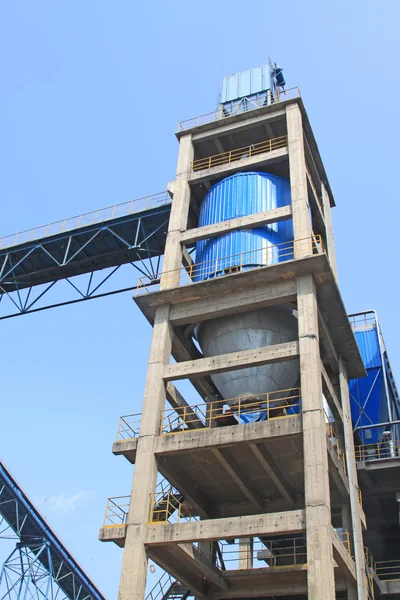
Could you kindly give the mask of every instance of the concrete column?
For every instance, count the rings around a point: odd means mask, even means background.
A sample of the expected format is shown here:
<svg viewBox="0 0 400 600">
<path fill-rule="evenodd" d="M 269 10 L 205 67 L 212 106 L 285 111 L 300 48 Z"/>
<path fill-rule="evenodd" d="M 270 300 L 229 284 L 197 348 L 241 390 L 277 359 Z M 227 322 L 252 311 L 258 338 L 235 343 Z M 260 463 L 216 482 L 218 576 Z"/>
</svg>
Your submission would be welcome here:
<svg viewBox="0 0 400 600">
<path fill-rule="evenodd" d="M 169 363 L 172 343 L 172 331 L 168 321 L 169 307 L 159 307 L 156 313 L 148 367 L 141 424 L 139 437 L 131 496 L 119 592 L 118 600 L 144 600 L 147 572 L 147 558 L 144 543 L 146 525 L 149 521 L 150 495 L 155 490 L 157 477 L 157 466 L 154 455 L 155 441 L 160 429 L 161 413 L 166 396 L 166 392 L 162 377 L 165 365 Z"/>
<path fill-rule="evenodd" d="M 188 180 L 194 155 L 194 150 L 191 133 L 180 138 L 180 145 L 178 159 L 176 178 L 174 185 L 174 191 L 164 257 L 163 266 L 163 275 L 161 279 L 161 288 L 175 287 L 179 285 L 181 263 L 182 265 L 182 254 L 181 235 L 187 228 L 190 200 L 190 187 Z"/>
<path fill-rule="evenodd" d="M 305 275 L 297 279 L 299 343 L 303 429 L 305 496 L 308 578 L 308 600 L 335 600 L 335 592 L 332 539 L 327 441 L 325 420 L 322 397 L 322 383 L 318 323 L 318 311 L 315 284 L 311 275 Z"/>
<path fill-rule="evenodd" d="M 239 552 L 238 569 L 253 569 L 253 538 L 249 537 L 250 538 L 239 538 Z"/>
<path fill-rule="evenodd" d="M 312 249 L 311 236 L 312 232 L 309 208 L 307 186 L 307 176 L 303 134 L 302 119 L 301 113 L 298 104 L 290 104 L 286 109 L 286 114 L 288 137 L 289 163 L 294 235 L 295 240 L 303 240 L 295 244 L 295 257 L 300 258 L 312 254 Z"/>
<path fill-rule="evenodd" d="M 337 279 L 337 269 L 336 256 L 335 252 L 333 231 L 331 214 L 331 210 L 329 196 L 323 183 L 321 183 L 322 196 L 323 212 L 324 210 L 325 228 L 326 240 L 327 248 L 326 248 L 329 260 L 334 274 Z"/>
<path fill-rule="evenodd" d="M 353 432 L 351 417 L 347 372 L 346 367 L 340 355 L 339 357 L 339 379 L 342 404 L 345 448 L 350 494 L 350 503 L 354 553 L 356 565 L 357 585 L 358 600 L 367 600 L 368 596 L 365 566 L 365 559 L 362 532 L 362 528 L 358 490 L 357 470 L 355 458 Z"/>
<path fill-rule="evenodd" d="M 173 333 L 169 321 L 170 306 L 158 307 L 156 312 L 145 388 L 140 431 L 135 466 L 128 521 L 118 600 L 143 600 L 145 593 L 147 570 L 147 557 L 144 543 L 146 527 L 149 519 L 150 501 L 151 494 L 155 491 L 158 470 L 154 454 L 155 442 L 160 430 L 161 414 L 166 396 L 166 388 L 163 377 L 165 367 L 170 361 Z M 192 139 L 190 134 L 181 139 L 174 193 L 165 250 L 161 285 L 163 289 L 179 285 L 179 271 L 182 261 L 182 248 L 180 242 L 181 231 L 186 231 L 190 199 L 190 191 L 188 180 L 193 153 Z"/>
</svg>

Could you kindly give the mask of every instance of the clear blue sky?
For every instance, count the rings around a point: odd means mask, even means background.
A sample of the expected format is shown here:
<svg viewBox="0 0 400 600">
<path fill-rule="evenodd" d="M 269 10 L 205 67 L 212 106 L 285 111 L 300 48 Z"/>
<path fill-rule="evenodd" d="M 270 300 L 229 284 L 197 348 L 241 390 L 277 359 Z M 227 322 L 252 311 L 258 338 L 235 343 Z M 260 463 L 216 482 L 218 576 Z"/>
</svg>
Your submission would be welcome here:
<svg viewBox="0 0 400 600">
<path fill-rule="evenodd" d="M 23 0 L 0 3 L 0 185 L 1 203 L 0 236 L 164 189 L 174 175 L 178 145 L 173 133 L 179 120 L 214 110 L 219 80 L 225 75 L 264 63 L 269 55 L 283 66 L 288 86 L 300 86 L 337 203 L 334 220 L 341 290 L 349 312 L 377 308 L 395 372 L 400 376 L 399 329 L 397 312 L 399 220 L 398 167 L 399 112 L 398 26 L 400 7 L 394 0 L 285 1 L 217 2 L 102 0 Z M 0 322 L 0 358 L 2 383 L 0 429 L 0 451 L 2 458 L 109 599 L 116 598 L 122 550 L 96 541 L 107 497 L 130 492 L 131 467 L 110 453 L 119 415 L 140 411 L 151 331 L 128 294 Z"/>
</svg>

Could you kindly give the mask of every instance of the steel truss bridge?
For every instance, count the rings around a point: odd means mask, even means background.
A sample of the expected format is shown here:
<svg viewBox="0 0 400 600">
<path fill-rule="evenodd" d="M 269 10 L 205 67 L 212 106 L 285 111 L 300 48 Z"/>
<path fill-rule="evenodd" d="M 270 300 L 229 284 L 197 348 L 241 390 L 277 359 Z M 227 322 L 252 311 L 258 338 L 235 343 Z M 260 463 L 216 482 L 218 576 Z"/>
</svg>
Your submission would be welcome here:
<svg viewBox="0 0 400 600">
<path fill-rule="evenodd" d="M 0 572 L 0 599 L 49 600 L 105 600 L 103 594 L 99 591 L 34 506 L 2 462 L 0 462 L 0 539 L 17 539 L 16 545 L 5 561 Z"/>
<path fill-rule="evenodd" d="M 165 246 L 172 199 L 167 191 L 138 199 L 12 235 L 0 238 L 0 320 L 21 315 L 136 289 L 138 275 L 145 276 L 147 281 L 156 283 Z M 2 463 L 0 461 L 0 539 L 16 540 L 15 548 L 6 559 L 0 571 L 0 600 L 20 599 L 71 600 L 106 600 L 52 530 Z"/>
<path fill-rule="evenodd" d="M 135 289 L 137 278 L 134 271 L 156 282 L 165 245 L 171 206 L 171 198 L 168 192 L 162 192 L 26 231 L 0 238 L 0 320 L 45 309 L 88 300 Z"/>
</svg>

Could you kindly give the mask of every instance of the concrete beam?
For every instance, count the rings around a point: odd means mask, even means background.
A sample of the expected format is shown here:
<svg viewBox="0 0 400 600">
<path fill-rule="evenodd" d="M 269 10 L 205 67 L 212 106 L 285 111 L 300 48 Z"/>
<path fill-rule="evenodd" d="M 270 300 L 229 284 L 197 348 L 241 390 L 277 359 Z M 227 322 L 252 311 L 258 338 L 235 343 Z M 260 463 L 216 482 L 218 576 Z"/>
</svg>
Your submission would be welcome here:
<svg viewBox="0 0 400 600">
<path fill-rule="evenodd" d="M 318 321 L 320 336 L 324 349 L 328 358 L 332 364 L 332 367 L 335 372 L 337 371 L 338 363 L 338 357 L 331 333 L 328 325 L 325 318 L 322 313 L 320 309 L 318 312 Z"/>
<path fill-rule="evenodd" d="M 339 567 L 342 568 L 351 579 L 356 580 L 356 571 L 354 562 L 349 553 L 340 539 L 336 533 L 333 528 L 331 532 L 332 536 L 333 556 Z"/>
<path fill-rule="evenodd" d="M 172 348 L 172 356 L 178 363 L 181 361 L 187 361 L 193 358 L 193 357 L 202 356 L 201 354 L 192 341 L 180 335 L 178 331 L 175 330 L 173 337 Z M 191 380 L 192 385 L 203 399 L 219 397 L 219 394 L 217 389 L 209 377 L 198 377 L 195 379 Z"/>
<path fill-rule="evenodd" d="M 198 488 L 193 481 L 186 477 L 183 485 L 181 479 L 178 481 L 174 473 L 169 471 L 166 467 L 164 458 L 159 456 L 157 463 L 159 472 L 176 488 L 180 491 L 184 498 L 191 506 L 196 514 L 207 519 L 212 516 L 212 509 L 209 501 L 201 489 Z"/>
<path fill-rule="evenodd" d="M 238 426 L 234 425 L 225 427 L 209 428 L 203 430 L 189 431 L 175 435 L 161 436 L 156 440 L 155 451 L 156 455 L 183 453 L 203 450 L 209 448 L 228 446 L 243 443 L 260 443 L 266 439 L 283 438 L 295 435 L 300 436 L 302 432 L 302 415 L 292 415 L 286 418 L 271 419 L 267 421 L 248 424 L 244 426 Z"/>
<path fill-rule="evenodd" d="M 191 409 L 190 405 L 186 401 L 182 395 L 172 383 L 168 381 L 166 388 L 166 397 L 171 407 L 175 410 L 178 415 L 182 415 L 185 414 L 186 418 L 186 424 L 189 429 L 200 429 L 204 427 L 203 423 L 201 421 Z"/>
<path fill-rule="evenodd" d="M 256 169 L 268 164 L 281 160 L 289 155 L 286 147 L 263 153 L 250 157 L 234 161 L 213 167 L 212 168 L 194 172 L 189 175 L 189 181 L 191 185 L 195 185 L 218 178 L 222 176 L 228 176 L 232 173 L 252 169 Z"/>
<path fill-rule="evenodd" d="M 208 541 L 224 539 L 233 539 L 253 536 L 283 534 L 292 534 L 304 531 L 305 527 L 305 510 L 295 510 L 268 514 L 260 514 L 247 516 L 222 518 L 210 520 L 205 520 L 173 524 L 147 526 L 146 537 L 147 546 L 181 543 L 192 541 Z"/>
<path fill-rule="evenodd" d="M 242 217 L 235 218 L 210 225 L 188 230 L 182 233 L 181 240 L 181 244 L 190 244 L 205 239 L 209 239 L 242 229 L 259 227 L 268 224 L 290 219 L 292 215 L 292 211 L 291 206 L 285 206 L 278 208 Z"/>
<path fill-rule="evenodd" d="M 347 502 L 349 498 L 349 485 L 347 476 L 344 470 L 343 462 L 339 459 L 338 455 L 333 446 L 332 442 L 328 437 L 327 443 L 327 447 L 329 458 L 328 462 L 329 466 L 329 472 L 333 479 L 343 499 Z"/>
<path fill-rule="evenodd" d="M 253 367 L 259 365 L 276 363 L 294 359 L 298 357 L 298 342 L 294 341 L 260 348 L 199 359 L 194 361 L 188 361 L 166 366 L 164 370 L 164 380 L 169 381 L 209 375 L 226 371 L 236 370 L 246 367 Z"/>
<path fill-rule="evenodd" d="M 296 493 L 283 475 L 272 455 L 265 446 L 258 446 L 255 444 L 250 444 L 250 447 L 254 455 L 259 463 L 263 468 L 286 500 L 294 506 L 296 505 Z"/>
<path fill-rule="evenodd" d="M 226 135 L 232 134 L 240 130 L 244 130 L 252 128 L 256 125 L 275 121 L 285 116 L 285 108 L 276 109 L 276 105 L 274 110 L 268 107 L 261 108 L 262 114 L 259 114 L 254 111 L 254 116 L 250 117 L 248 113 L 238 114 L 236 118 L 229 121 L 225 120 L 218 121 L 211 123 L 212 127 L 208 125 L 209 129 L 193 134 L 193 140 L 195 144 Z"/>
<path fill-rule="evenodd" d="M 196 594 L 196 597 L 203 598 L 205 593 L 204 584 L 201 577 L 196 580 L 191 576 L 181 571 L 177 566 L 173 556 L 161 556 L 157 554 L 157 548 L 147 549 L 147 556 L 162 569 L 167 572 L 184 586 L 192 591 L 192 593 Z"/>
<path fill-rule="evenodd" d="M 213 448 L 212 452 L 215 457 L 223 468 L 240 489 L 247 499 L 258 508 L 262 510 L 264 509 L 264 502 L 261 496 L 236 462 L 229 455 L 229 449 Z"/>
<path fill-rule="evenodd" d="M 177 544 L 177 548 L 189 558 L 189 560 L 193 561 L 198 569 L 200 570 L 206 579 L 211 581 L 219 588 L 226 591 L 230 588 L 226 580 L 221 573 L 212 563 L 208 562 L 199 550 L 190 543 L 184 543 L 182 544 Z"/>
<path fill-rule="evenodd" d="M 339 420 L 340 424 L 343 425 L 343 414 L 341 406 L 329 377 L 323 364 L 321 360 L 321 366 L 322 382 L 323 390 L 329 406 L 336 420 Z"/>
<path fill-rule="evenodd" d="M 258 285 L 254 287 L 251 285 L 243 289 L 233 290 L 211 296 L 193 300 L 171 306 L 170 321 L 173 326 L 181 326 L 205 320 L 256 309 L 277 304 L 287 304 L 296 300 L 296 284 L 294 278 L 293 280 L 272 282 Z"/>
</svg>

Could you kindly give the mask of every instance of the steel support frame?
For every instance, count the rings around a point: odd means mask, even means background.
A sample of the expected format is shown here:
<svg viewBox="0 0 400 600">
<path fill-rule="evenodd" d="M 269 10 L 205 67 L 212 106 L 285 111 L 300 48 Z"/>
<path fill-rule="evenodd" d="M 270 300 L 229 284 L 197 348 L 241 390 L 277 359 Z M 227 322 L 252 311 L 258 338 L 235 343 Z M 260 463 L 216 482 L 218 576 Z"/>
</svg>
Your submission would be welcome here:
<svg viewBox="0 0 400 600">
<path fill-rule="evenodd" d="M 136 216 L 133 222 L 136 228 L 133 244 L 115 231 L 115 226 L 105 224 L 91 231 L 89 239 L 80 245 L 78 249 L 71 250 L 73 240 L 75 245 L 79 235 L 73 231 L 55 239 L 38 241 L 22 250 L 14 247 L 0 254 L 0 320 L 57 307 L 134 290 L 137 286 L 135 277 L 135 285 L 126 285 L 116 284 L 106 291 L 102 291 L 113 276 L 125 265 L 131 265 L 139 275 L 148 277 L 151 283 L 158 283 L 162 250 L 159 246 L 153 247 L 148 244 L 162 228 L 167 227 L 168 219 L 151 232 L 147 231 L 143 218 Z M 122 248 L 135 254 L 136 261 L 122 261 L 114 266 L 104 269 L 85 267 L 84 273 L 67 277 L 67 270 L 75 262 L 83 260 L 87 261 L 89 266 L 94 261 L 84 250 L 97 239 L 104 232 L 118 240 Z M 49 260 L 51 265 L 58 270 L 57 277 L 42 284 L 29 284 L 28 280 L 24 282 L 20 272 L 27 260 L 34 255 L 39 261 L 41 256 Z M 64 295 L 64 299 L 47 303 L 43 301 L 54 287 L 60 288 L 60 282 L 67 282 L 75 297 L 66 299 L 65 285 L 60 291 L 60 296 Z M 62 253 L 50 248 L 56 241 L 62 249 Z M 132 277 L 124 270 L 124 283 L 132 281 Z M 100 280 L 96 282 L 94 276 L 99 271 L 101 275 Z"/>
</svg>

